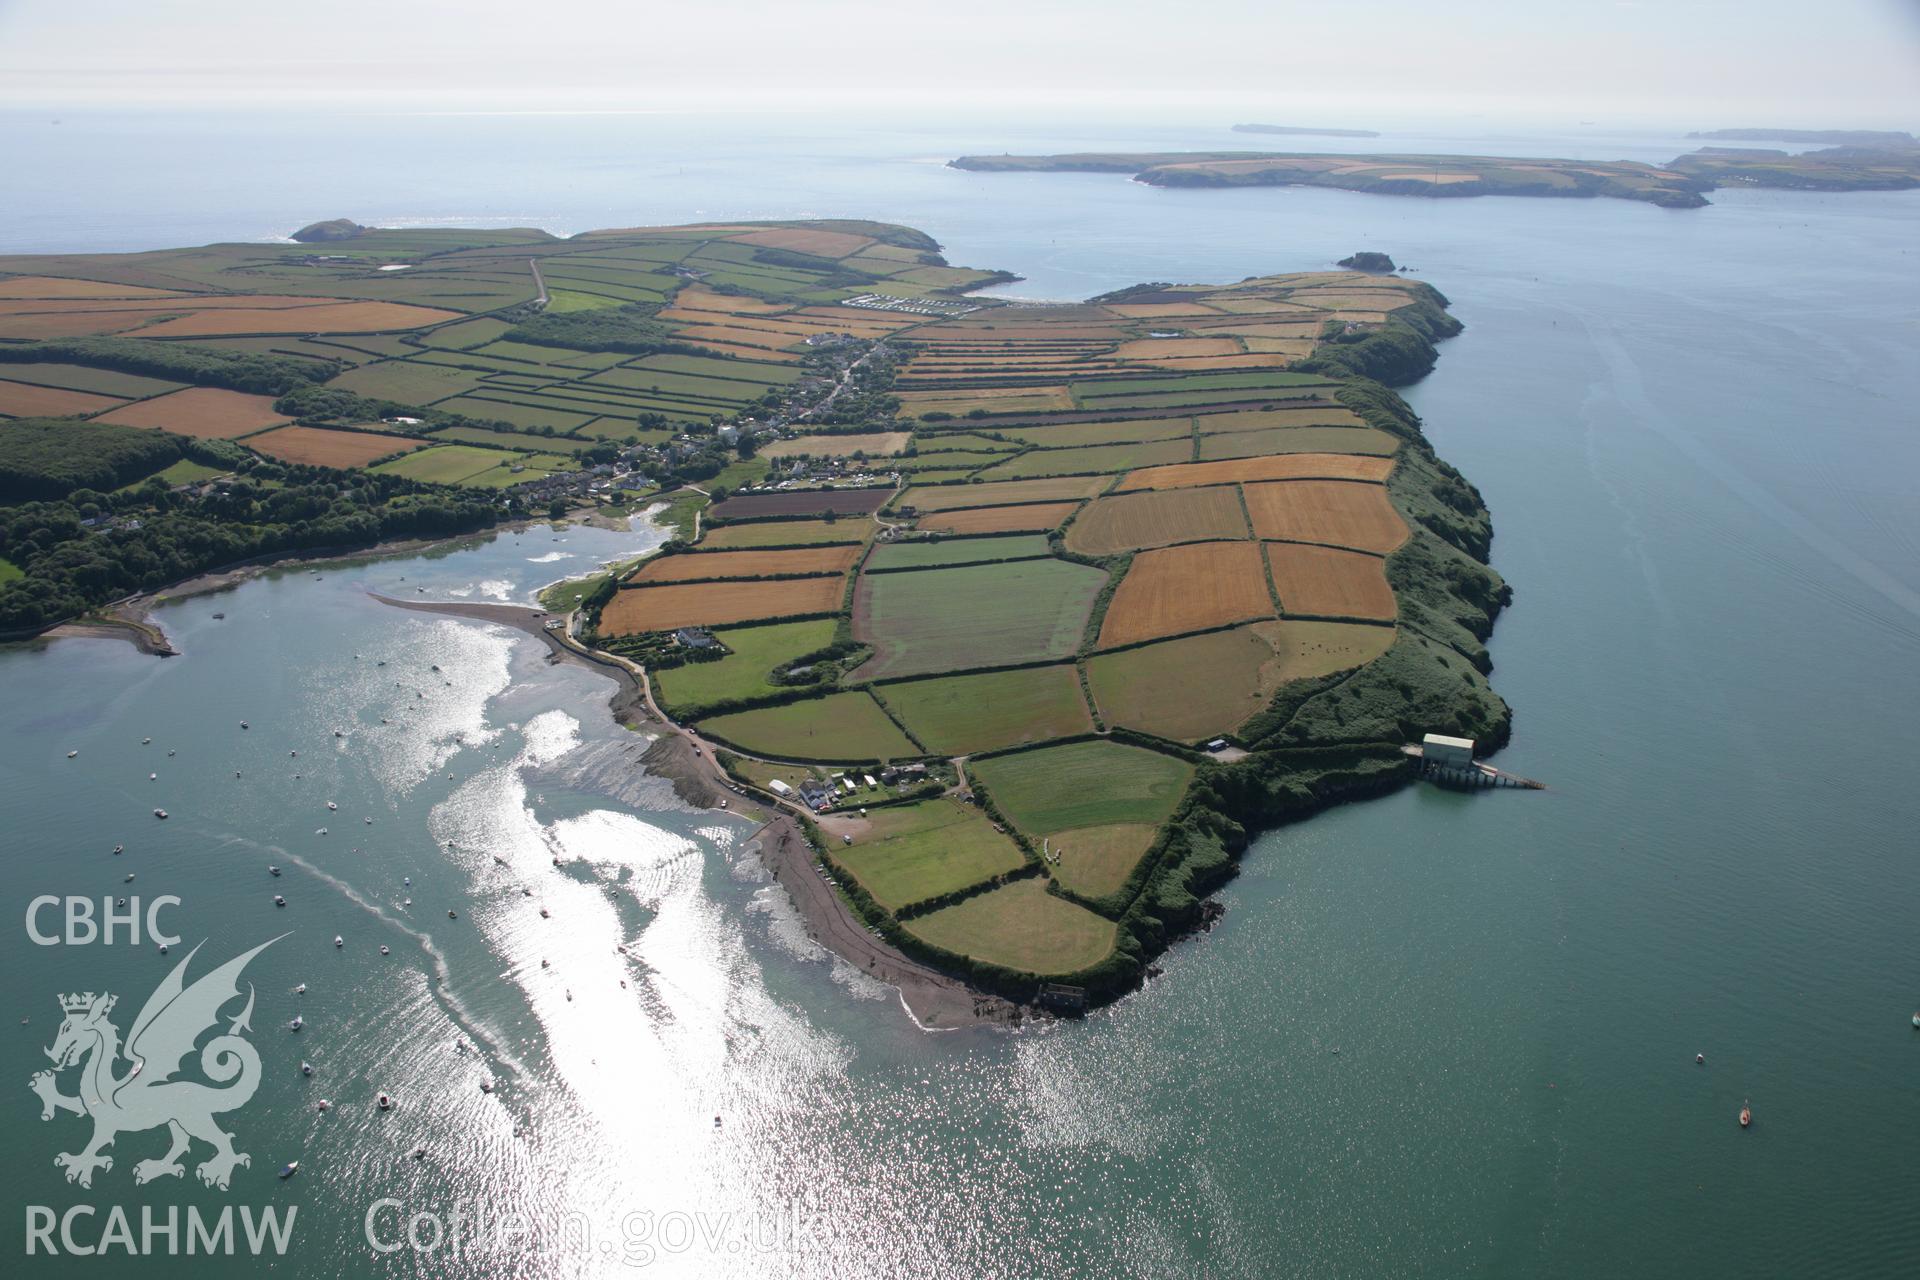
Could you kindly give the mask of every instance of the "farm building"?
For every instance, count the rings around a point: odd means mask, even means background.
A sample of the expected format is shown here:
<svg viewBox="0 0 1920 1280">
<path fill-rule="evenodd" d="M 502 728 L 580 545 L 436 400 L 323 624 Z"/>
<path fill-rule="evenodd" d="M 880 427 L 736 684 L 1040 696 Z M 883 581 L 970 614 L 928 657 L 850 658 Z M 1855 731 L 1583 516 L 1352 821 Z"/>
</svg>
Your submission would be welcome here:
<svg viewBox="0 0 1920 1280">
<path fill-rule="evenodd" d="M 783 798 L 790 798 L 793 794 L 792 788 L 783 780 L 776 778 L 769 781 L 768 788 L 775 794 Z"/>
<path fill-rule="evenodd" d="M 1430 767 L 1462 769 L 1470 768 L 1473 764 L 1475 744 L 1474 740 L 1429 733 L 1423 738 L 1423 758 Z"/>
</svg>

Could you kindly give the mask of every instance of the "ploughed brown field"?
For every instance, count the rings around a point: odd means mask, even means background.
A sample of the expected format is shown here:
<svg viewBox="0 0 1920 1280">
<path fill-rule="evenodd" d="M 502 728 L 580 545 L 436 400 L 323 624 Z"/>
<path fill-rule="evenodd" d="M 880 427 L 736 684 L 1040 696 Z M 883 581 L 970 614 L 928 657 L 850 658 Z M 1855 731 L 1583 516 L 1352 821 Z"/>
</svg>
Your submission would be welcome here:
<svg viewBox="0 0 1920 1280">
<path fill-rule="evenodd" d="M 1408 537 L 1408 528 L 1390 502 L 1382 485 L 1337 481 L 1305 480 L 1247 485 L 1243 489 L 1256 538 L 1328 544 L 1384 554 L 1398 548 Z"/>
<path fill-rule="evenodd" d="M 862 548 L 857 544 L 790 550 L 697 552 L 658 557 L 645 561 L 627 580 L 636 583 L 648 583 L 743 577 L 769 577 L 800 574 L 844 574 L 860 555 Z"/>
<path fill-rule="evenodd" d="M 1015 506 L 961 509 L 932 513 L 920 519 L 916 526 L 919 530 L 941 533 L 982 533 L 1039 531 L 1056 528 L 1079 505 L 1072 501 Z"/>
<path fill-rule="evenodd" d="M 844 593 L 844 581 L 837 576 L 769 581 L 696 583 L 622 588 L 602 612 L 600 629 L 608 635 L 625 635 L 695 626 L 708 626 L 798 615 L 824 614 L 839 611 Z"/>
<path fill-rule="evenodd" d="M 0 416 L 21 417 L 44 416 L 51 417 L 91 415 L 124 403 L 120 398 L 93 393 L 0 380 Z"/>
<path fill-rule="evenodd" d="M 1282 616 L 1310 616 L 1391 620 L 1397 616 L 1395 597 L 1386 577 L 1384 559 L 1365 553 L 1298 543 L 1267 543 L 1266 548 L 1271 577 L 1280 600 Z"/>
<path fill-rule="evenodd" d="M 336 468 L 363 466 L 379 458 L 421 448 L 425 442 L 405 437 L 361 432 L 326 430 L 296 426 L 278 428 L 247 440 L 247 447 L 266 455 L 287 462 Z"/>
<path fill-rule="evenodd" d="M 1181 463 L 1145 468 L 1129 473 L 1119 486 L 1119 490 L 1158 489 L 1203 485 L 1314 478 L 1384 482 L 1395 464 L 1391 458 L 1355 455 L 1305 453 L 1286 454 L 1205 462 Z"/>
<path fill-rule="evenodd" d="M 1065 537 L 1068 550 L 1098 558 L 1124 551 L 1209 539 L 1232 539 L 1248 537 L 1248 527 L 1237 488 L 1230 485 L 1205 488 L 1142 491 L 1098 498 L 1079 514 Z"/>
<path fill-rule="evenodd" d="M 272 397 L 214 388 L 193 387 L 133 403 L 99 416 L 98 421 L 149 428 L 206 439 L 229 439 L 245 436 L 288 421 L 286 417 L 274 411 Z M 329 437 L 348 433 L 307 431 L 309 435 Z M 397 446 L 390 446 L 368 457 L 378 457 L 394 451 Z M 352 463 L 326 462 L 328 466 L 356 465 Z M 285 457 L 289 461 L 308 460 Z"/>
<path fill-rule="evenodd" d="M 1251 620 L 1275 616 L 1258 547 L 1251 542 L 1209 542 L 1145 551 L 1135 556 L 1128 572 L 1112 598 L 1100 632 L 1099 645 L 1103 649 Z"/>
</svg>

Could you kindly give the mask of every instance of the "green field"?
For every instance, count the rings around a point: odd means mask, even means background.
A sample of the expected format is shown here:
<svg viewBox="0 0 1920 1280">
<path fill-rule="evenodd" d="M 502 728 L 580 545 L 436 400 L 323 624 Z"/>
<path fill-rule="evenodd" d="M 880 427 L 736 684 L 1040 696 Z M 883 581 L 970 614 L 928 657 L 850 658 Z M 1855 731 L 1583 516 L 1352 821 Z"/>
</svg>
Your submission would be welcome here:
<svg viewBox="0 0 1920 1280">
<path fill-rule="evenodd" d="M 0 584 L 25 577 L 24 571 L 8 559 L 0 558 Z"/>
<path fill-rule="evenodd" d="M 1070 974 L 1098 963 L 1114 949 L 1115 923 L 1046 891 L 1046 880 L 1031 876 L 908 922 L 907 929 L 927 942 L 953 952 L 1020 971 L 1047 975 Z"/>
<path fill-rule="evenodd" d="M 844 544 L 862 541 L 872 527 L 867 520 L 850 518 L 831 521 L 809 520 L 758 522 L 711 528 L 704 533 L 700 545 L 704 549 L 748 549 L 779 546 L 802 546 Z"/>
<path fill-rule="evenodd" d="M 1122 444 L 1190 437 L 1192 433 L 1192 420 L 1189 416 L 1124 422 L 1064 423 L 1051 426 L 1003 429 L 1009 439 L 1054 448 Z"/>
<path fill-rule="evenodd" d="M 1007 460 L 980 473 L 983 480 L 990 481 L 1094 473 L 1107 474 L 1145 466 L 1188 461 L 1193 458 L 1191 439 L 1177 438 L 1153 442 L 1060 449 L 1036 449 Z"/>
<path fill-rule="evenodd" d="M 481 346 L 497 339 L 511 327 L 507 322 L 488 317 L 459 322 L 444 326 L 422 335 L 422 341 L 433 347 L 457 350 Z"/>
<path fill-rule="evenodd" d="M 623 300 L 619 298 L 568 289 L 550 289 L 548 310 L 559 313 L 610 308 L 622 305 Z"/>
<path fill-rule="evenodd" d="M 711 718 L 700 722 L 700 731 L 751 753 L 789 759 L 854 762 L 915 758 L 924 754 L 887 718 L 873 698 L 863 691 L 833 693 L 825 697 Z"/>
<path fill-rule="evenodd" d="M 189 484 L 226 474 L 228 469 L 205 465 L 192 460 L 183 458 L 151 476 L 124 487 L 121 492 L 130 491 L 143 485 L 150 479 L 157 478 L 171 485 Z"/>
<path fill-rule="evenodd" d="M 393 474 L 420 481 L 444 484 L 459 484 L 474 476 L 517 460 L 521 455 L 467 445 L 435 445 L 373 468 L 377 473 Z"/>
<path fill-rule="evenodd" d="M 327 384 L 329 388 L 342 390 L 373 398 L 391 400 L 410 405 L 422 406 L 470 391 L 480 384 L 483 374 L 477 371 L 454 368 L 442 364 L 408 360 L 390 360 L 359 367 L 336 377 Z"/>
<path fill-rule="evenodd" d="M 968 769 L 988 791 L 999 810 L 1032 838 L 1075 828 L 1121 824 L 1159 824 L 1175 809 L 1194 773 L 1193 765 L 1162 753 L 1104 740 L 1091 740 L 972 761 Z"/>
<path fill-rule="evenodd" d="M 718 631 L 715 636 L 733 653 L 717 661 L 696 662 L 660 671 L 655 675 L 656 690 L 672 708 L 710 704 L 722 700 L 761 697 L 780 690 L 767 679 L 773 668 L 828 646 L 832 641 L 836 625 L 833 618 Z"/>
<path fill-rule="evenodd" d="M 138 399 L 151 397 L 179 389 L 186 384 L 143 376 L 62 363 L 0 361 L 0 378 L 40 385 Z"/>
<path fill-rule="evenodd" d="M 482 420 L 507 422 L 522 427 L 551 427 L 560 432 L 570 432 L 584 425 L 597 415 L 584 406 L 578 412 L 563 412 L 548 408 L 531 406 L 476 396 L 466 395 L 440 402 L 436 408 Z"/>
<path fill-rule="evenodd" d="M 1088 732 L 1093 726 L 1082 695 L 1077 670 L 1070 664 L 911 681 L 878 687 L 878 692 L 903 723 L 930 749 L 946 755 L 966 754 Z"/>
<path fill-rule="evenodd" d="M 565 436 L 546 436 L 534 433 L 495 431 L 477 427 L 453 427 L 433 432 L 429 438 L 437 442 L 465 443 L 541 451 L 553 450 L 577 452 L 593 447 L 598 441 L 590 439 L 583 440 Z"/>
<path fill-rule="evenodd" d="M 1325 378 L 1315 375 L 1263 370 L 1254 372 L 1188 373 L 1145 378 L 1076 380 L 1070 385 L 1076 399 L 1089 400 L 1157 392 L 1262 388 L 1294 388 L 1333 385 Z"/>
<path fill-rule="evenodd" d="M 1019 535 L 965 538 L 925 538 L 902 542 L 879 544 L 871 553 L 866 566 L 869 570 L 885 570 L 938 567 L 1048 556 L 1049 546 L 1045 535 Z"/>
<path fill-rule="evenodd" d="M 628 367 L 638 370 L 656 370 L 695 374 L 746 382 L 755 382 L 770 386 L 787 384 L 799 378 L 799 371 L 777 364 L 760 361 L 725 359 L 672 354 L 648 356 L 634 362 Z"/>
<path fill-rule="evenodd" d="M 1108 579 L 1099 569 L 1048 559 L 989 565 L 861 576 L 855 592 L 853 624 L 855 637 L 875 645 L 875 655 L 854 674 L 859 678 L 871 679 L 1063 658 L 1077 651 L 1092 604 Z"/>
<path fill-rule="evenodd" d="M 1385 432 L 1370 428 L 1307 426 L 1263 429 L 1206 436 L 1200 441 L 1200 460 L 1215 460 L 1300 452 L 1344 453 L 1389 456 L 1398 449 L 1399 441 Z"/>
<path fill-rule="evenodd" d="M 854 836 L 853 845 L 832 844 L 830 858 L 850 872 L 877 901 L 890 910 L 955 890 L 1019 868 L 1025 858 L 1013 840 L 998 832 L 979 810 L 956 799 L 940 797 L 911 804 L 870 809 L 867 830 Z"/>
<path fill-rule="evenodd" d="M 1273 649 L 1254 627 L 1240 627 L 1094 656 L 1087 664 L 1089 686 L 1101 714 L 1109 723 L 1184 741 L 1196 741 L 1231 732 L 1266 705 L 1277 687 L 1280 666 Z"/>
</svg>

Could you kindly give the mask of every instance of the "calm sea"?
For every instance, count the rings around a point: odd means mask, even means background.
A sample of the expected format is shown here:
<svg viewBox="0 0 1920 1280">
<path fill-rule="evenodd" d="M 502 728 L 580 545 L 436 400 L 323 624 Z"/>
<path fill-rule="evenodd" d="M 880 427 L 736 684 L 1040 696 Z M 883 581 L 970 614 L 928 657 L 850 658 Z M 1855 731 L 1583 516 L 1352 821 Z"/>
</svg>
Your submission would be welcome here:
<svg viewBox="0 0 1920 1280">
<path fill-rule="evenodd" d="M 1260 145 L 1214 127 L 1099 122 L 855 127 L 825 118 L 565 117 L 36 117 L 0 116 L 13 184 L 0 250 L 112 250 L 274 236 L 315 218 L 580 229 L 715 217 L 863 216 L 913 223 L 940 239 L 954 262 L 1020 271 L 1019 295 L 1073 298 L 1143 279 L 1229 280 L 1383 248 L 1448 294 L 1468 328 L 1409 399 L 1494 510 L 1497 564 L 1519 593 L 1495 635 L 1496 685 L 1518 711 L 1508 762 L 1552 791 L 1467 797 L 1414 789 L 1260 839 L 1214 932 L 1175 948 L 1152 987 L 1083 1023 L 1021 1034 L 919 1034 L 885 990 L 814 951 L 729 818 L 687 812 L 630 764 L 639 743 L 604 716 L 610 685 L 502 629 L 381 607 L 364 592 L 508 601 L 659 536 L 542 528 L 434 556 L 282 575 L 161 612 L 185 656 L 161 662 L 97 640 L 0 653 L 0 896 L 5 964 L 0 1252 L 18 1258 L 33 1205 L 73 1217 L 76 1244 L 97 1243 L 111 1210 L 299 1206 L 281 1274 L 975 1276 L 1911 1275 L 1920 1265 L 1920 965 L 1914 759 L 1920 748 L 1919 195 L 1731 192 L 1690 213 L 1613 201 L 1401 200 L 1312 191 L 1169 192 L 1099 175 L 965 175 L 940 164 L 961 151 Z M 256 1099 L 221 1120 L 252 1159 L 224 1193 L 186 1177 L 133 1183 L 166 1135 L 126 1132 L 87 1191 L 54 1166 L 87 1131 L 28 1092 L 69 991 L 115 991 L 121 1030 L 184 951 L 205 939 L 194 973 L 283 933 L 247 970 L 264 1073 Z M 132 896 L 181 898 L 161 919 L 183 946 L 34 946 L 23 919 L 34 895 Z M 1506 132 L 1400 130 L 1378 148 L 1663 159 L 1690 146 L 1676 135 Z M 252 1274 L 251 1260 L 155 1257 L 115 1274 Z M 102 1267 L 34 1258 L 27 1275 Z"/>
</svg>

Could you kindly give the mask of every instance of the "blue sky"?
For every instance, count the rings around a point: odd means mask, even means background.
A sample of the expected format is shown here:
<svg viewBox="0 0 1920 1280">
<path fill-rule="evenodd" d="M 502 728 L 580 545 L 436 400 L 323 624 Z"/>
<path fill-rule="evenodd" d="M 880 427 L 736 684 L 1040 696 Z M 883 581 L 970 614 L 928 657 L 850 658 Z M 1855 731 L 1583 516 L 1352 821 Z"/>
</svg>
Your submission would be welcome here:
<svg viewBox="0 0 1920 1280">
<path fill-rule="evenodd" d="M 464 110 L 922 108 L 957 113 L 1036 106 L 1142 109 L 1359 124 L 1418 115 L 1572 119 L 1710 127 L 1744 123 L 1920 127 L 1920 0 L 1653 0 L 1565 4 L 1528 0 L 1155 0 L 779 0 L 511 0 L 335 0 L 299 6 L 264 0 L 0 0 L 0 105 L 74 108 L 86 105 L 326 106 Z"/>
</svg>

